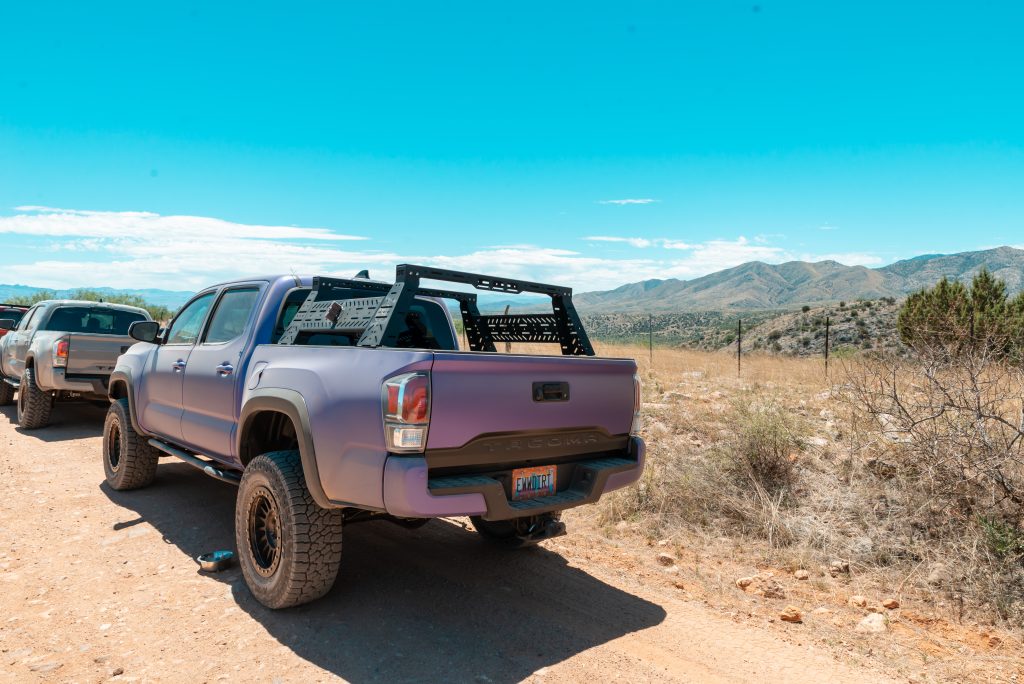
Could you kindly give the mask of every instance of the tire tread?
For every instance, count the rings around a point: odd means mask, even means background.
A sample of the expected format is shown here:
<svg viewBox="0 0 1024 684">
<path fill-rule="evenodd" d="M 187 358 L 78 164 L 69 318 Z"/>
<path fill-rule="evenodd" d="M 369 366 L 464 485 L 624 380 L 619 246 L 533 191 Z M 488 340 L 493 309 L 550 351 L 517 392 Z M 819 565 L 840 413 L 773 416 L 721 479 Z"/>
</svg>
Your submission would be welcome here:
<svg viewBox="0 0 1024 684">
<path fill-rule="evenodd" d="M 145 487 L 154 480 L 159 459 L 159 452 L 149 444 L 147 438 L 135 431 L 130 418 L 130 408 L 127 397 L 112 401 L 105 421 L 103 439 L 103 451 L 104 465 L 108 483 L 116 490 L 129 490 Z M 119 469 L 116 473 L 110 468 L 107 453 L 107 435 L 113 421 L 117 421 L 122 439 Z"/>
<path fill-rule="evenodd" d="M 19 385 L 18 414 L 19 426 L 25 430 L 42 428 L 49 424 L 54 398 L 39 388 L 35 379 L 35 369 L 30 367 L 25 370 Z"/>
<path fill-rule="evenodd" d="M 273 609 L 291 607 L 315 600 L 326 594 L 335 582 L 341 562 L 343 517 L 340 510 L 321 508 L 313 499 L 307 487 L 298 451 L 290 450 L 265 453 L 254 458 L 246 469 L 236 508 L 236 540 L 244 577 L 259 602 Z M 282 523 L 287 524 L 282 551 L 291 558 L 283 557 L 276 576 L 271 583 L 253 582 L 255 571 L 250 565 L 248 533 L 248 501 L 243 499 L 248 492 L 245 479 L 263 473 L 272 484 L 272 492 L 278 496 Z"/>
</svg>

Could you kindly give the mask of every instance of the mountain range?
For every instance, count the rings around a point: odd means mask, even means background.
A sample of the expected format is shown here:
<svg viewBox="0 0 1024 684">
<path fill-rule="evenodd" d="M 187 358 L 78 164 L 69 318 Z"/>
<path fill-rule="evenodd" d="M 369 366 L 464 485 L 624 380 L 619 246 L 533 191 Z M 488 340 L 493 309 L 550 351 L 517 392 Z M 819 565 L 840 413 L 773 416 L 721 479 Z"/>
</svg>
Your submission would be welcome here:
<svg viewBox="0 0 1024 684">
<path fill-rule="evenodd" d="M 992 249 L 946 255 L 938 254 L 923 255 L 878 268 L 844 265 L 835 261 L 806 262 L 795 261 L 778 264 L 750 262 L 691 280 L 655 279 L 624 285 L 613 290 L 585 292 L 574 295 L 574 301 L 581 314 L 616 313 L 701 312 L 756 311 L 790 309 L 801 306 L 887 297 L 899 298 L 933 284 L 943 277 L 960 280 L 969 279 L 984 267 L 1006 282 L 1011 293 L 1024 289 L 1024 249 L 1004 246 Z M 150 303 L 176 308 L 191 296 L 192 292 L 142 289 L 87 288 L 103 292 L 139 295 Z M 518 309 L 533 309 L 546 304 L 543 297 L 524 295 L 513 297 L 496 294 L 481 294 L 481 309 L 500 312 L 507 303 Z M 31 294 L 43 288 L 20 285 L 0 285 L 0 303 L 16 296 Z"/>
<path fill-rule="evenodd" d="M 121 289 L 106 287 L 85 287 L 69 289 L 54 290 L 57 298 L 66 298 L 76 289 L 85 289 L 108 295 L 136 295 L 142 297 L 148 304 L 165 306 L 173 310 L 185 303 L 194 293 L 187 291 L 171 291 L 153 288 L 141 289 Z M 0 284 L 0 303 L 7 302 L 17 297 L 30 296 L 46 288 L 23 285 L 6 285 Z"/>
<path fill-rule="evenodd" d="M 800 306 L 861 299 L 899 298 L 933 284 L 943 277 L 959 280 L 971 279 L 983 266 L 1005 282 L 1012 293 L 1024 289 L 1024 250 L 1006 246 L 993 249 L 947 255 L 933 254 L 915 257 L 878 268 L 844 265 L 834 261 L 809 262 L 795 261 L 775 265 L 754 261 L 691 280 L 650 280 L 624 285 L 613 290 L 581 293 L 573 297 L 579 311 L 589 313 L 695 311 L 746 311 L 794 308 Z"/>
</svg>

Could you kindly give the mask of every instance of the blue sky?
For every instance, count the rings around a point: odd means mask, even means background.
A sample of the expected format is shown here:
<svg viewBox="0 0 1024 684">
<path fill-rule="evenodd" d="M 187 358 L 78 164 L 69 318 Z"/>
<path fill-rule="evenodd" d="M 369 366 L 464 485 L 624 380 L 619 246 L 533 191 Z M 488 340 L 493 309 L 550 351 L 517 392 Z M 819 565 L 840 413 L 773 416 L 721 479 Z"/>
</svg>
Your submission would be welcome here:
<svg viewBox="0 0 1024 684">
<path fill-rule="evenodd" d="M 194 289 L 222 278 L 262 272 L 349 272 L 368 266 L 376 276 L 390 276 L 396 261 L 414 261 L 560 282 L 586 291 L 653 277 L 693 277 L 750 260 L 823 259 L 875 266 L 918 254 L 1024 244 L 1024 7 L 1019 3 L 766 2 L 400 3 L 6 3 L 0 8 L 0 282 L 60 287 L 81 285 Z"/>
</svg>

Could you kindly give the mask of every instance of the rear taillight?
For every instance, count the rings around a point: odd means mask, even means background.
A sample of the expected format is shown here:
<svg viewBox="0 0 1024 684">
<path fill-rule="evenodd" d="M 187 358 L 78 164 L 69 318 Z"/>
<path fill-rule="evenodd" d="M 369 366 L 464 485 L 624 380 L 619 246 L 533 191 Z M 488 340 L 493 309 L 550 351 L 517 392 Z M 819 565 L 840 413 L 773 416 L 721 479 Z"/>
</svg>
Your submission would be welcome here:
<svg viewBox="0 0 1024 684">
<path fill-rule="evenodd" d="M 53 366 L 58 367 L 67 367 L 70 343 L 69 338 L 61 338 L 54 344 L 52 353 L 53 361 Z"/>
<path fill-rule="evenodd" d="M 421 453 L 425 450 L 430 411 L 430 390 L 429 373 L 418 372 L 399 375 L 384 381 L 382 388 L 382 408 L 386 442 L 389 451 L 399 453 Z"/>
<path fill-rule="evenodd" d="M 630 434 L 635 436 L 638 435 L 642 425 L 641 409 L 642 405 L 642 385 L 639 375 L 634 374 L 633 378 L 634 388 L 634 411 Z"/>
</svg>

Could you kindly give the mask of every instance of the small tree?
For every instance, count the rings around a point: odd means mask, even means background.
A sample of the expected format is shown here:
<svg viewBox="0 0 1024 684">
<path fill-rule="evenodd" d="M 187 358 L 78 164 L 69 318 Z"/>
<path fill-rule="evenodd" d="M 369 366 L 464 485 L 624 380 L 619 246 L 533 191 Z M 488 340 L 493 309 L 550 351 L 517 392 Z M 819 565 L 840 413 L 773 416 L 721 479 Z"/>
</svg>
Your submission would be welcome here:
<svg viewBox="0 0 1024 684">
<path fill-rule="evenodd" d="M 908 297 L 898 315 L 897 328 L 902 341 L 909 346 L 917 349 L 944 350 L 947 355 L 957 355 L 968 349 L 990 352 L 994 358 L 1019 357 L 1024 343 L 1024 295 L 1019 295 L 1012 301 L 1008 299 L 1006 285 L 983 268 L 974 278 L 969 288 L 958 282 L 952 282 L 943 277 L 934 288 L 922 290 Z"/>
</svg>

